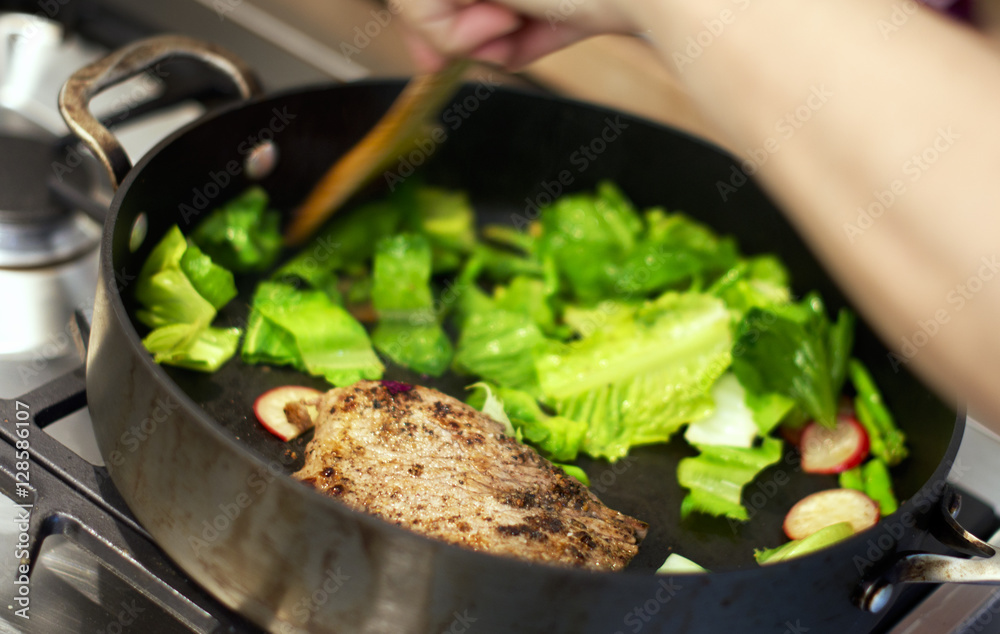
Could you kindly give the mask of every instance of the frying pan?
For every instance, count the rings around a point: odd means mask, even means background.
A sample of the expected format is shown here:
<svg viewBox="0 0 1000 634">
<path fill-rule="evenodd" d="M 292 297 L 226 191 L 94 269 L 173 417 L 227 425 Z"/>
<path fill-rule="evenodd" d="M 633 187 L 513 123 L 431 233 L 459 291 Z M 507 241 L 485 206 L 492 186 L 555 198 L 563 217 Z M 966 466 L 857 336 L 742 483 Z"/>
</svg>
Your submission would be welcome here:
<svg viewBox="0 0 1000 634">
<path fill-rule="evenodd" d="M 865 631 L 877 624 L 899 581 L 996 580 L 996 559 L 905 558 L 903 552 L 945 552 L 945 544 L 984 558 L 994 553 L 954 523 L 958 500 L 945 483 L 963 431 L 965 417 L 935 397 L 890 357 L 869 330 L 860 324 L 855 353 L 871 367 L 889 405 L 910 437 L 912 456 L 893 474 L 902 507 L 877 526 L 821 552 L 779 565 L 758 567 L 751 550 L 782 544 L 781 521 L 789 507 L 808 492 L 836 486 L 835 479 L 801 474 L 793 450 L 748 487 L 745 494 L 754 518 L 744 525 L 698 516 L 682 521 L 675 463 L 690 452 L 682 441 L 639 449 L 617 464 L 582 460 L 596 491 L 608 505 L 649 522 L 651 531 L 630 569 L 618 574 L 577 571 L 490 556 L 424 538 L 343 506 L 288 477 L 301 463 L 305 439 L 283 444 L 256 424 L 250 404 L 264 390 L 287 383 L 324 384 L 287 369 L 244 365 L 236 358 L 210 376 L 156 365 L 142 346 L 130 286 L 151 248 L 174 223 L 187 233 L 203 214 L 257 182 L 268 191 L 276 208 L 290 211 L 329 165 L 368 130 L 401 90 L 400 82 L 365 82 L 259 97 L 251 71 L 227 52 L 186 38 L 168 36 L 140 42 L 78 72 L 65 86 L 59 101 L 69 124 L 104 163 L 118 188 L 106 222 L 87 368 L 87 394 L 99 446 L 112 477 L 136 517 L 175 562 L 217 598 L 265 628 L 283 632 L 563 632 L 786 631 L 790 624 L 815 632 Z M 443 124 L 450 137 L 430 155 L 410 154 L 428 183 L 466 190 L 482 222 L 509 222 L 530 217 L 558 191 L 590 190 L 601 178 L 616 181 L 639 207 L 658 205 L 686 212 L 738 240 L 746 253 L 776 252 L 793 270 L 797 294 L 817 288 L 835 310 L 845 300 L 774 206 L 750 181 L 722 197 L 719 182 L 740 182 L 737 161 L 697 138 L 610 110 L 485 85 L 467 86 L 457 95 L 469 117 Z M 198 58 L 230 77 L 248 100 L 206 117 L 165 139 L 132 168 L 117 142 L 85 108 L 90 95 L 167 57 Z M 670 552 L 679 552 L 715 571 L 711 574 L 657 576 L 651 574 Z M 256 280 L 240 277 L 240 297 L 219 315 L 224 323 L 240 325 Z M 271 172 L 247 170 L 246 161 L 263 143 L 279 156 Z M 462 397 L 466 380 L 454 377 L 429 384 Z M 382 195 L 387 184 L 379 178 L 358 199 Z M 390 368 L 388 378 L 419 382 L 418 377 Z"/>
</svg>

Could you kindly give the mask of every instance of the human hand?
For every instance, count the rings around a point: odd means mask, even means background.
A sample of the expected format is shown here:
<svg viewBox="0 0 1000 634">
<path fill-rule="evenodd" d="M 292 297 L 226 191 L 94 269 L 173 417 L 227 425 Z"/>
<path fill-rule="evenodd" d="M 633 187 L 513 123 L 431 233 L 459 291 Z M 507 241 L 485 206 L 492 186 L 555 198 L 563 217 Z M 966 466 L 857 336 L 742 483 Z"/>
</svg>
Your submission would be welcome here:
<svg viewBox="0 0 1000 634">
<path fill-rule="evenodd" d="M 634 0 L 623 2 L 616 0 L 399 0 L 401 14 L 410 28 L 407 38 L 416 63 L 425 71 L 436 71 L 450 58 L 465 57 L 497 64 L 514 69 L 584 38 L 603 33 L 632 33 L 638 29 L 632 12 Z"/>
</svg>

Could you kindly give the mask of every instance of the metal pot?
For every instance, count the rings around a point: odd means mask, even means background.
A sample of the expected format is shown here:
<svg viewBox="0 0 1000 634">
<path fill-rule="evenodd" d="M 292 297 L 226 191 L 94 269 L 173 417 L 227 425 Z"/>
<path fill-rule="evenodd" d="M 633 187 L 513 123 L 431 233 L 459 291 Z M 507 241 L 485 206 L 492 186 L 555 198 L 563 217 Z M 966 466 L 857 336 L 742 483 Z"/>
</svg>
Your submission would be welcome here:
<svg viewBox="0 0 1000 634">
<path fill-rule="evenodd" d="M 157 366 L 144 349 L 134 319 L 131 284 L 150 249 L 174 223 L 188 232 L 208 209 L 236 195 L 256 180 L 270 193 L 275 208 L 291 210 L 327 166 L 366 132 L 403 87 L 400 82 L 373 82 L 311 88 L 260 98 L 251 71 L 223 50 L 171 35 L 140 42 L 74 74 L 61 94 L 61 108 L 70 126 L 104 163 L 118 188 L 105 227 L 87 369 L 87 394 L 98 443 L 114 482 L 136 517 L 173 561 L 218 599 L 262 626 L 280 632 L 566 632 L 783 631 L 792 622 L 817 633 L 872 629 L 899 582 L 1000 580 L 998 559 L 990 548 L 964 533 L 952 519 L 957 502 L 944 483 L 964 429 L 964 412 L 957 415 L 890 359 L 872 333 L 860 325 L 855 353 L 870 366 L 911 439 L 911 457 L 894 474 L 902 508 L 875 527 L 818 553 L 767 568 L 753 564 L 752 549 L 782 543 L 781 520 L 790 505 L 809 492 L 837 485 L 833 479 L 800 474 L 794 450 L 746 490 L 755 517 L 743 526 L 708 518 L 680 521 L 676 461 L 688 451 L 682 442 L 641 449 L 617 465 L 583 461 L 597 492 L 609 505 L 651 523 L 651 533 L 629 571 L 619 574 L 582 572 L 490 556 L 424 538 L 343 506 L 287 477 L 299 465 L 304 441 L 284 444 L 261 429 L 252 415 L 252 399 L 269 387 L 312 380 L 288 370 L 246 366 L 234 359 L 212 376 Z M 409 157 L 431 183 L 465 189 L 483 218 L 512 222 L 530 217 L 559 192 L 592 188 L 601 179 L 615 180 L 639 206 L 663 205 L 685 211 L 738 240 L 746 252 L 776 251 L 795 273 L 798 290 L 818 289 L 834 308 L 844 299 L 775 207 L 721 150 L 682 133 L 609 110 L 485 85 L 467 86 L 458 96 L 469 116 L 442 119 L 449 141 Z M 119 144 L 85 109 L 91 94 L 172 55 L 195 56 L 228 75 L 248 99 L 171 135 L 132 168 Z M 664 578 L 650 574 L 673 549 L 716 571 Z M 241 297 L 220 315 L 231 324 L 241 323 L 255 280 L 240 280 Z M 920 555 L 900 558 L 905 551 L 943 552 L 945 545 L 991 560 L 966 560 Z M 278 151 L 270 172 L 255 162 Z M 375 195 L 388 184 L 380 180 L 361 195 Z M 393 173 L 407 178 L 402 162 Z"/>
</svg>

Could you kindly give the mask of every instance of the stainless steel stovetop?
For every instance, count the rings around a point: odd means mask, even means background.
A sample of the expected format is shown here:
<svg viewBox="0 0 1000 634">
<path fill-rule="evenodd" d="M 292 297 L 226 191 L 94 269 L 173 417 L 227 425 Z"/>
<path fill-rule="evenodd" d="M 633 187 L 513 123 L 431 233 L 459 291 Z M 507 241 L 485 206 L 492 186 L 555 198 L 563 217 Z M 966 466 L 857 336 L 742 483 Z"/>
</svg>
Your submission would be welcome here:
<svg viewBox="0 0 1000 634">
<path fill-rule="evenodd" d="M 0 4 L 0 135 L 32 140 L 7 163 L 0 159 L 0 293 L 5 305 L 0 311 L 0 419 L 6 419 L 0 433 L 0 507 L 0 603 L 0 632 L 239 632 L 257 630 L 196 588 L 164 558 L 125 511 L 104 473 L 84 398 L 81 346 L 86 337 L 95 286 L 100 216 L 111 195 L 99 170 L 71 143 L 58 143 L 67 133 L 54 105 L 58 89 L 71 72 L 113 48 L 144 35 L 169 31 L 211 39 L 249 60 L 271 90 L 331 80 L 353 80 L 386 70 L 344 57 L 336 48 L 313 39 L 246 0 L 174 0 L 169 3 L 137 3 L 120 0 L 69 3 L 51 2 Z M 116 131 L 131 157 L 136 160 L 167 134 L 202 114 L 218 96 L 198 77 L 180 92 L 149 73 L 94 100 L 95 112 L 124 121 Z M 935 590 L 914 608 L 880 630 L 901 634 L 1000 632 L 1000 587 L 952 585 Z M 950 480 L 1000 513 L 1000 438 L 971 421 Z M 75 177 L 69 192 L 54 186 L 61 196 L 85 195 L 76 212 L 58 214 L 39 202 L 23 203 L 13 190 L 30 181 L 44 193 L 69 166 Z M 41 144 L 59 148 L 53 160 L 40 162 L 46 177 L 32 179 L 19 171 Z M 20 559 L 22 549 L 45 534 L 28 584 Z M 31 461 L 18 454 L 17 440 L 27 440 L 33 452 Z M 144 107 L 151 99 L 170 104 L 165 110 Z M 32 210 L 9 213 L 4 204 L 21 204 Z M 10 7 L 30 7 L 29 13 L 10 13 Z M 55 22 L 44 19 L 51 8 Z M 56 221 L 36 222 L 42 215 Z M 1000 532 L 991 541 L 1000 545 Z"/>
</svg>

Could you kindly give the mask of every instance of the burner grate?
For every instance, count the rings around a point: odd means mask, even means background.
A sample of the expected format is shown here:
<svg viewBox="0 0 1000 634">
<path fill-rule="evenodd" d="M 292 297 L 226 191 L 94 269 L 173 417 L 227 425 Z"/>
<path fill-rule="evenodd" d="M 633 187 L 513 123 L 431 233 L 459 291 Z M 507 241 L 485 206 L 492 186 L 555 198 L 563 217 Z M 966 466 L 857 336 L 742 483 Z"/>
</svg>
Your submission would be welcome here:
<svg viewBox="0 0 1000 634">
<path fill-rule="evenodd" d="M 29 517 L 23 536 L 14 537 L 26 544 L 20 564 L 31 566 L 31 584 L 41 575 L 50 585 L 53 566 L 44 566 L 47 544 L 56 543 L 49 551 L 58 553 L 77 546 L 80 552 L 74 557 L 55 557 L 59 561 L 82 562 L 92 575 L 110 574 L 134 594 L 122 594 L 125 605 L 152 605 L 182 628 L 175 631 L 213 632 L 254 632 L 258 629 L 211 598 L 172 564 L 132 516 L 104 468 L 89 463 L 43 432 L 44 426 L 86 405 L 84 370 L 81 366 L 17 398 L 0 401 L 0 435 L 7 442 L 0 442 L 0 492 L 18 504 L 16 518 Z M 19 460 L 17 441 L 28 441 L 30 461 Z M 17 600 L 16 574 L 0 581 Z M 98 612 L 117 611 L 117 603 L 111 605 L 101 596 Z M 59 610 L 46 609 L 41 618 L 50 622 Z M 9 613 L 7 620 L 18 625 L 17 616 Z M 19 606 L 13 601 L 12 614 Z"/>
</svg>

